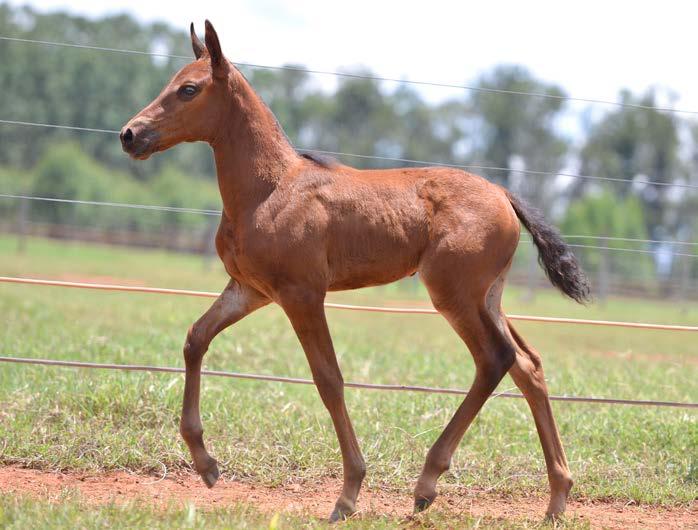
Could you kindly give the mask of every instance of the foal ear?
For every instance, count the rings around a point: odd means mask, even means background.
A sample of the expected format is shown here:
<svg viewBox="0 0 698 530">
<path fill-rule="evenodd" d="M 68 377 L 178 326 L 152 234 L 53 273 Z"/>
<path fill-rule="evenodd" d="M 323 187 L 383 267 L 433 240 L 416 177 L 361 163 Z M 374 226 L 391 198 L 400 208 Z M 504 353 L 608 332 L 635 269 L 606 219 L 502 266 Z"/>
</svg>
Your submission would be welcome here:
<svg viewBox="0 0 698 530">
<path fill-rule="evenodd" d="M 190 26 L 190 32 L 193 51 L 196 59 L 200 59 L 203 55 L 205 53 L 206 49 L 204 45 L 196 34 L 194 28 L 194 23 L 192 22 Z"/>
<path fill-rule="evenodd" d="M 210 57 L 212 70 L 214 76 L 222 76 L 227 75 L 227 61 L 223 55 L 218 37 L 216 32 L 209 20 L 205 20 L 205 41 L 207 50 Z"/>
</svg>

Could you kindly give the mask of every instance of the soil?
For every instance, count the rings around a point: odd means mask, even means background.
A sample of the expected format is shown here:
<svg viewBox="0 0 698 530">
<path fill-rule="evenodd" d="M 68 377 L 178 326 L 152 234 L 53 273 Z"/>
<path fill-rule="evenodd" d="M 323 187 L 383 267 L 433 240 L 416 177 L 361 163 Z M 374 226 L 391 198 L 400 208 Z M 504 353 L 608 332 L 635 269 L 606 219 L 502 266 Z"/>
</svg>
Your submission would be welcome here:
<svg viewBox="0 0 698 530">
<path fill-rule="evenodd" d="M 292 484 L 276 487 L 271 487 L 237 481 L 220 480 L 212 490 L 207 489 L 195 474 L 179 473 L 162 477 L 132 474 L 126 472 L 84 473 L 76 472 L 60 473 L 9 466 L 0 468 L 0 492 L 32 496 L 55 502 L 64 489 L 78 491 L 85 502 L 96 505 L 134 501 L 141 501 L 159 507 L 188 502 L 204 509 L 222 507 L 235 503 L 246 503 L 265 513 L 285 512 L 320 518 L 326 517 L 330 512 L 341 486 L 339 479 L 328 478 L 314 483 Z M 592 528 L 626 529 L 631 528 L 660 528 L 665 529 L 698 528 L 698 506 L 676 507 L 638 506 L 617 501 L 601 502 L 572 501 L 568 507 L 568 515 L 589 523 Z M 434 507 L 445 512 L 513 521 L 540 521 L 546 507 L 546 499 L 537 497 L 505 497 L 491 493 L 470 491 L 467 495 L 445 494 L 437 498 Z M 377 489 L 364 489 L 361 494 L 358 508 L 362 514 L 387 515 L 408 521 L 413 504 L 409 492 L 384 491 Z"/>
</svg>

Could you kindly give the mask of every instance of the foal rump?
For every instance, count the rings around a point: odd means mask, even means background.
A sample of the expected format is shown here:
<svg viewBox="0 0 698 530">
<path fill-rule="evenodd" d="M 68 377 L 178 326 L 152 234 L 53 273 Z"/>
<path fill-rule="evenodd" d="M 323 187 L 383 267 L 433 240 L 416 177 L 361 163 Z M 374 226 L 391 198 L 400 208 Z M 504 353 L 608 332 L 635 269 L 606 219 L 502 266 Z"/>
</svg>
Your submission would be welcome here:
<svg viewBox="0 0 698 530">
<path fill-rule="evenodd" d="M 538 260 L 552 284 L 566 295 L 579 303 L 584 303 L 590 299 L 590 289 L 588 281 L 577 260 L 570 248 L 562 238 L 558 230 L 546 221 L 541 211 L 533 207 L 512 193 L 505 191 L 508 198 L 518 218 L 530 234 L 539 252 Z"/>
</svg>

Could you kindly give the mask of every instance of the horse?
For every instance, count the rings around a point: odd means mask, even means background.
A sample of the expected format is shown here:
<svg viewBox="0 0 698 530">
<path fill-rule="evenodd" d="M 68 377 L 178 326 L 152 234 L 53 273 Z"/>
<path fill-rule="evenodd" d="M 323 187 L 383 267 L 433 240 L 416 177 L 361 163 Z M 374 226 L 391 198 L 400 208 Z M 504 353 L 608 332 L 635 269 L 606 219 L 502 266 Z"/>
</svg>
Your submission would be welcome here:
<svg viewBox="0 0 698 530">
<path fill-rule="evenodd" d="M 552 284 L 573 300 L 583 303 L 589 298 L 589 284 L 574 255 L 556 230 L 536 210 L 505 189 L 476 175 L 448 167 L 431 167 L 360 170 L 323 157 L 299 153 L 288 140 L 279 123 L 239 70 L 224 56 L 217 33 L 207 19 L 203 43 L 189 26 L 195 60 L 178 71 L 157 97 L 126 124 L 120 132 L 122 149 L 138 161 L 183 142 L 205 141 L 212 147 L 223 208 L 214 244 L 231 279 L 216 301 L 189 329 L 184 347 L 185 379 L 180 432 L 189 449 L 196 469 L 206 486 L 213 487 L 220 475 L 216 460 L 206 451 L 199 408 L 201 361 L 215 335 L 272 301 L 280 306 L 288 317 L 305 353 L 316 388 L 331 417 L 342 453 L 343 487 L 329 519 L 333 522 L 352 516 L 367 469 L 345 404 L 343 380 L 324 313 L 326 292 L 386 284 L 418 272 L 434 306 L 465 343 L 474 360 L 476 372 L 468 394 L 428 453 L 414 490 L 414 513 L 427 509 L 437 497 L 437 479 L 448 469 L 454 452 L 473 419 L 506 373 L 510 374 L 530 406 L 544 454 L 550 488 L 547 516 L 553 519 L 563 513 L 573 483 L 548 396 L 540 354 L 526 343 L 503 312 L 501 300 L 505 279 L 519 241 L 521 223 L 526 227 L 539 252 L 539 260 Z"/>
</svg>

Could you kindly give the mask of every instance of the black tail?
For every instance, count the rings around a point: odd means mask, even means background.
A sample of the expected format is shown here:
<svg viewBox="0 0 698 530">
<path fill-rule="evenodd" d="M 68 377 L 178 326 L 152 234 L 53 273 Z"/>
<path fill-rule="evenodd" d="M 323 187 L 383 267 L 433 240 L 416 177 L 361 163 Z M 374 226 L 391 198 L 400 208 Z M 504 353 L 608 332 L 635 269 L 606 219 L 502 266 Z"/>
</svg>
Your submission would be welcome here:
<svg viewBox="0 0 698 530">
<path fill-rule="evenodd" d="M 580 303 L 588 301 L 590 297 L 590 289 L 588 281 L 577 260 L 567 244 L 563 240 L 556 228 L 548 224 L 539 210 L 529 205 L 511 193 L 506 192 L 508 198 L 518 217 L 530 234 L 539 252 L 539 261 L 552 284 L 569 297 Z"/>
</svg>

